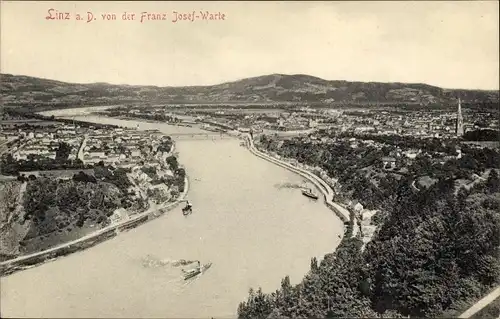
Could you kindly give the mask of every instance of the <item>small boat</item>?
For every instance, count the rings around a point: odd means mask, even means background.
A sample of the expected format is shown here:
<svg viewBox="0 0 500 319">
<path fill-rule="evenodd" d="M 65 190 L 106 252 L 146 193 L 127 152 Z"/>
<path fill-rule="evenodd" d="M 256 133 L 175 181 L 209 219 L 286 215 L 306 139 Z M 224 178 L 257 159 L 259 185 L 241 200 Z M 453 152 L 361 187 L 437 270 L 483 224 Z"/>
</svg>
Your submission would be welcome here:
<svg viewBox="0 0 500 319">
<path fill-rule="evenodd" d="M 200 269 L 194 269 L 190 271 L 184 271 L 184 280 L 187 280 L 196 276 L 203 273 L 211 267 L 212 263 L 211 262 L 201 266 Z"/>
<path fill-rule="evenodd" d="M 186 216 L 190 215 L 192 212 L 192 208 L 188 207 L 184 207 L 182 210 L 183 215 Z"/>
<path fill-rule="evenodd" d="M 312 199 L 317 200 L 319 197 L 310 190 L 312 189 L 303 189 L 302 192 L 303 195 L 307 197 L 312 198 Z"/>
</svg>

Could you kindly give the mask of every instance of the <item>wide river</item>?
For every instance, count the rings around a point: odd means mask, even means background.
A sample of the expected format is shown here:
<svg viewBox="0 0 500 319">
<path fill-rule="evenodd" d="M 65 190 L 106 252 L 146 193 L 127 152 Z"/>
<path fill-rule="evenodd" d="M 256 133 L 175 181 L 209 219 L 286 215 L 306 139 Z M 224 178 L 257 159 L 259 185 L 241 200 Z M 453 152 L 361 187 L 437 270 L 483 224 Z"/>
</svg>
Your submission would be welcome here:
<svg viewBox="0 0 500 319">
<path fill-rule="evenodd" d="M 190 188 L 187 198 L 193 203 L 194 213 L 187 218 L 182 215 L 179 207 L 162 216 L 92 248 L 60 258 L 54 261 L 1 278 L 1 317 L 159 317 L 180 318 L 235 317 L 238 304 L 247 299 L 249 288 L 261 287 L 266 293 L 278 289 L 282 277 L 289 275 L 293 283 L 298 283 L 309 269 L 311 257 L 320 257 L 336 248 L 343 232 L 343 223 L 320 201 L 313 201 L 301 195 L 300 190 L 286 185 L 301 186 L 304 178 L 253 155 L 235 139 L 210 140 L 183 140 L 176 143 L 180 162 L 185 166 L 190 180 Z M 81 115 L 75 119 L 133 127 L 140 123 L 140 129 L 156 128 L 166 133 L 181 132 L 199 132 L 200 129 Z M 171 263 L 178 259 L 195 260 L 214 263 L 204 275 L 186 283 L 181 277 L 181 268 Z M 72 110 L 64 110 L 65 115 L 71 114 Z"/>
</svg>

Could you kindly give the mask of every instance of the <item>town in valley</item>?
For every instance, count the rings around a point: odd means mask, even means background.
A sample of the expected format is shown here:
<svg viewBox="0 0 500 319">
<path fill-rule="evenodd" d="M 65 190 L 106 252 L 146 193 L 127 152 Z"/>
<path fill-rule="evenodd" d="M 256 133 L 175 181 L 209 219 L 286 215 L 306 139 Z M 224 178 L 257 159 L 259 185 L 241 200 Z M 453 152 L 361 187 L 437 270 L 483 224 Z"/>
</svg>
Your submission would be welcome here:
<svg viewBox="0 0 500 319">
<path fill-rule="evenodd" d="M 500 98 L 498 71 L 498 1 L 374 1 L 215 2 L 211 3 L 122 1 L 58 2 L 56 6 L 43 2 L 1 1 L 0 152 L 0 318 L 227 318 L 250 319 L 335 318 L 435 318 L 500 319 Z"/>
<path fill-rule="evenodd" d="M 455 205 L 473 206 L 488 218 L 500 205 L 500 178 L 499 121 L 494 92 L 483 93 L 482 100 L 461 97 L 459 92 L 443 101 L 443 105 L 424 94 L 405 96 L 406 102 L 365 103 L 333 100 L 264 103 L 260 101 L 207 103 L 193 101 L 191 95 L 182 97 L 189 102 L 148 100 L 147 95 L 131 100 L 126 96 L 96 96 L 91 102 L 102 106 L 85 108 L 90 116 L 136 122 L 133 126 L 96 124 L 78 116 L 54 116 L 79 96 L 70 94 L 60 98 L 47 98 L 36 92 L 26 92 L 14 99 L 7 93 L 3 99 L 11 105 L 5 108 L 0 122 L 2 218 L 1 222 L 2 242 L 0 254 L 4 262 L 15 260 L 75 241 L 99 231 L 134 226 L 163 214 L 185 194 L 188 173 L 177 159 L 176 142 L 190 139 L 216 142 L 225 139 L 241 139 L 241 146 L 297 171 L 307 172 L 320 179 L 331 191 L 325 199 L 344 223 L 344 238 L 337 251 L 350 250 L 350 240 L 359 241 L 359 251 L 352 256 L 375 251 L 378 241 L 372 242 L 384 231 L 396 232 L 405 220 L 395 219 L 398 213 L 412 216 L 408 205 L 400 205 L 406 201 L 422 201 L 421 209 L 435 211 L 437 218 L 447 218 L 446 211 L 457 209 Z M 154 126 L 158 124 L 190 130 L 196 129 L 198 133 L 166 134 L 157 129 L 140 128 L 146 124 Z M 259 297 L 251 292 L 249 301 L 240 305 L 238 312 L 241 318 L 253 318 L 252 300 Z M 498 224 L 486 226 L 487 237 L 478 236 L 470 228 L 469 240 L 481 241 L 492 237 Z M 260 81 L 284 81 L 299 76 L 274 75 L 262 77 Z M 309 198 L 318 199 L 318 193 L 311 188 L 301 192 Z M 485 277 L 484 292 L 494 281 L 494 268 L 492 274 Z M 9 81 L 33 81 L 29 78 L 10 76 Z M 424 314 L 435 314 L 438 310 L 431 307 Z M 9 266 L 2 271 L 6 274 L 16 270 Z M 182 210 L 184 216 L 191 207 L 188 203 Z M 210 267 L 210 263 L 199 267 L 199 272 Z M 190 272 L 185 278 L 191 278 L 198 272 Z M 313 261 L 310 267 L 323 267 Z M 460 203 L 455 203 L 454 197 L 462 198 Z M 455 249 L 445 245 L 442 249 Z"/>
</svg>

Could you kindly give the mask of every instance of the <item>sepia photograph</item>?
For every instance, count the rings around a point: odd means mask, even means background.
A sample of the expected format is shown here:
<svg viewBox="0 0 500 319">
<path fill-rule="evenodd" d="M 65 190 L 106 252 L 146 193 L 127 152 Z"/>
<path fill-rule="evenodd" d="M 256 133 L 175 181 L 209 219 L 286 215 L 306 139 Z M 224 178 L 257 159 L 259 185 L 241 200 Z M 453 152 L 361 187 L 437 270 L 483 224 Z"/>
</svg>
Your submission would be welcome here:
<svg viewBox="0 0 500 319">
<path fill-rule="evenodd" d="M 0 0 L 0 318 L 156 318 L 189 319 L 380 318 L 445 318 L 500 319 L 500 150 L 499 1 L 14 1 Z"/>
</svg>

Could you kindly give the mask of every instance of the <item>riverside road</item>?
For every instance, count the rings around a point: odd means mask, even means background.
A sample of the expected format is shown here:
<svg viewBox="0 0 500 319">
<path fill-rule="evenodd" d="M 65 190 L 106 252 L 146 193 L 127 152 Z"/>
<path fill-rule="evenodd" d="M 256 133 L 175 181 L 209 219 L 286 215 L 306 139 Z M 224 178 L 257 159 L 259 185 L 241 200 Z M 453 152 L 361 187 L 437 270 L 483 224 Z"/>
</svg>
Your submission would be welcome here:
<svg viewBox="0 0 500 319">
<path fill-rule="evenodd" d="M 180 206 L 156 219 L 91 248 L 58 259 L 54 261 L 1 278 L 2 317 L 169 317 L 173 318 L 234 317 L 239 303 L 247 298 L 249 288 L 262 287 L 266 293 L 278 288 L 283 277 L 289 275 L 293 283 L 298 283 L 309 269 L 311 257 L 322 257 L 336 248 L 343 233 L 343 223 L 321 200 L 313 201 L 301 195 L 300 189 L 283 187 L 279 185 L 304 185 L 304 178 L 254 155 L 236 139 L 212 139 L 176 140 L 179 161 L 185 166 L 191 184 L 186 198 L 193 204 L 193 214 L 184 218 Z M 196 128 L 184 127 L 92 116 L 78 109 L 76 119 L 105 124 L 112 124 L 143 129 L 158 129 L 167 134 L 199 134 L 207 132 Z M 179 259 L 199 260 L 203 263 L 212 262 L 212 267 L 202 276 L 186 285 L 181 276 L 181 268 L 172 266 Z M 72 110 L 62 110 L 57 114 L 73 118 Z"/>
</svg>

